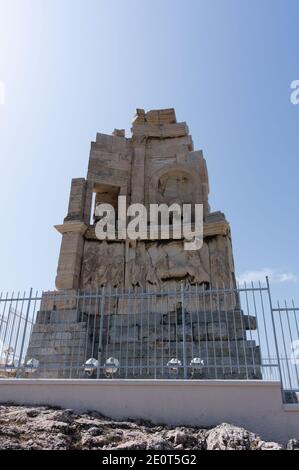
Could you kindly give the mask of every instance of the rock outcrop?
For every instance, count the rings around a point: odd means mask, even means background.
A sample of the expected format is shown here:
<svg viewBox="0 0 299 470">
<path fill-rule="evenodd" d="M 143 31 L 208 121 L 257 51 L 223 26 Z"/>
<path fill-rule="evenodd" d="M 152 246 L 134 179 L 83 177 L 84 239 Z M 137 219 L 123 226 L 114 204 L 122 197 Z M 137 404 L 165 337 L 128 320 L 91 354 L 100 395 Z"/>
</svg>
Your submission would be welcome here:
<svg viewBox="0 0 299 470">
<path fill-rule="evenodd" d="M 265 442 L 257 435 L 242 428 L 230 424 L 224 423 L 210 429 L 195 427 L 156 425 L 141 420 L 119 421 L 107 418 L 96 412 L 78 414 L 69 409 L 59 409 L 43 406 L 38 407 L 5 405 L 0 405 L 0 449 L 19 450 L 98 450 L 121 449 L 163 450 L 283 450 L 283 446 L 274 442 Z M 292 450 L 299 449 L 299 440 L 294 438 L 288 442 L 287 449 Z"/>
</svg>

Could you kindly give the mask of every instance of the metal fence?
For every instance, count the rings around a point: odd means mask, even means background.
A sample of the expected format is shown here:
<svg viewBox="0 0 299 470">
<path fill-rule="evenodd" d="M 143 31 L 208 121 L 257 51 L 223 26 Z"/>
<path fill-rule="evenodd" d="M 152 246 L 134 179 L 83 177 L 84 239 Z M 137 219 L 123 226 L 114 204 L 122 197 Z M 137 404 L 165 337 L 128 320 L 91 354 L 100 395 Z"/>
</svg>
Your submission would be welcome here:
<svg viewBox="0 0 299 470">
<path fill-rule="evenodd" d="M 276 307 L 271 306 L 275 331 L 278 354 L 280 375 L 283 388 L 285 401 L 290 402 L 295 402 L 299 401 L 299 308 L 295 307 L 294 300 L 290 305 L 285 301 L 282 307 L 278 301 Z"/>
<path fill-rule="evenodd" d="M 35 292 L 0 295 L 0 377 L 28 377 L 101 378 L 105 377 L 128 378 L 242 379 L 281 380 L 284 401 L 296 401 L 299 388 L 298 372 L 299 350 L 298 310 L 294 305 L 273 307 L 268 279 L 264 286 L 260 283 L 235 287 L 208 289 L 204 286 L 186 285 L 167 290 L 152 289 L 147 292 L 139 288 L 129 291 L 103 288 L 96 291 L 58 292 Z"/>
<path fill-rule="evenodd" d="M 35 297 L 32 296 L 32 290 L 31 288 L 29 298 L 24 291 L 21 295 L 19 291 L 16 295 L 13 291 L 10 296 L 7 292 L 6 295 L 0 294 L 0 306 L 1 310 L 0 319 L 0 377 L 13 376 L 19 376 L 23 368 L 31 334 L 35 319 L 35 314 L 38 304 L 41 299 L 36 291 Z"/>
</svg>

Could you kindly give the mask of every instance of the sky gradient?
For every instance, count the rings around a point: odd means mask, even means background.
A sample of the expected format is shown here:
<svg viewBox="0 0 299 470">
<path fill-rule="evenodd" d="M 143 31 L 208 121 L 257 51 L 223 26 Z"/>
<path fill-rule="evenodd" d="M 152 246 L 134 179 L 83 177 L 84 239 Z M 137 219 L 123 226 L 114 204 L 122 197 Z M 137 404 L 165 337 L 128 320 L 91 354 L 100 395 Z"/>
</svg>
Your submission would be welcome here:
<svg viewBox="0 0 299 470">
<path fill-rule="evenodd" d="M 298 46 L 299 40 L 299 2 L 295 0 L 149 0 L 81 0 L 0 0 L 0 82 L 5 86 L 5 101 L 0 106 L 0 162 L 1 180 L 0 289 L 53 289 L 61 238 L 52 225 L 61 223 L 66 214 L 71 177 L 86 177 L 90 144 L 97 132 L 110 133 L 116 128 L 125 128 L 128 136 L 135 108 L 153 109 L 175 107 L 178 121 L 187 121 L 196 149 L 203 149 L 209 170 L 211 210 L 223 210 L 231 224 L 236 270 L 241 280 L 262 278 L 269 273 L 275 298 L 293 298 L 299 305 L 298 200 L 299 105 L 290 104 L 291 82 L 299 78 Z"/>
</svg>

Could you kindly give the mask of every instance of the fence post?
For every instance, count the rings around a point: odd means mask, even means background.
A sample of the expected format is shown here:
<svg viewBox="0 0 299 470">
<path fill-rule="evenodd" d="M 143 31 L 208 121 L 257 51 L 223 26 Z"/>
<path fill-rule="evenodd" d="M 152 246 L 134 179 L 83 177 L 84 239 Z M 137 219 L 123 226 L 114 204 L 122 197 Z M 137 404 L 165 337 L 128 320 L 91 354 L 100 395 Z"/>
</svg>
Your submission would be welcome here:
<svg viewBox="0 0 299 470">
<path fill-rule="evenodd" d="M 33 289 L 31 288 L 29 293 L 29 297 L 27 307 L 26 313 L 24 330 L 23 335 L 22 341 L 19 358 L 17 370 L 16 375 L 17 379 L 19 376 L 20 369 L 23 353 L 25 340 L 27 327 L 29 314 L 30 313 L 30 309 L 32 297 L 32 293 Z"/>
<path fill-rule="evenodd" d="M 185 338 L 186 334 L 185 329 L 185 315 L 184 296 L 184 286 L 182 282 L 181 284 L 181 297 L 182 317 L 182 326 L 183 346 L 183 365 L 184 379 L 187 379 L 187 371 L 186 352 L 186 343 Z"/>
<path fill-rule="evenodd" d="M 105 296 L 105 286 L 103 286 L 102 289 L 101 299 L 100 314 L 100 323 L 99 336 L 98 355 L 98 362 L 97 375 L 97 379 L 99 378 L 100 374 L 101 363 L 102 357 L 102 336 L 103 330 L 104 316 Z"/>
<path fill-rule="evenodd" d="M 271 314 L 271 318 L 275 345 L 277 362 L 281 387 L 281 392 L 283 403 L 284 401 L 284 395 L 282 378 L 281 365 L 280 366 L 279 350 L 275 324 L 273 308 L 271 294 L 269 280 L 268 276 L 266 276 L 266 280 L 268 295 L 270 308 Z"/>
</svg>

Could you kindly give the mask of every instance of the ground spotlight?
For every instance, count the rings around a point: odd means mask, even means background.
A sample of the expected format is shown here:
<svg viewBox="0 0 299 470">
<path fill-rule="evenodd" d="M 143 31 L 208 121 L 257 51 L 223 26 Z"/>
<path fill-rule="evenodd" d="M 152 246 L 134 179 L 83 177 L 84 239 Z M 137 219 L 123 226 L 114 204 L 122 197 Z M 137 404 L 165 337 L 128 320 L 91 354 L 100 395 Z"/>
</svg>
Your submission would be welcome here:
<svg viewBox="0 0 299 470">
<path fill-rule="evenodd" d="M 34 358 L 30 358 L 25 364 L 25 366 L 24 370 L 26 374 L 32 374 L 36 372 L 39 366 L 39 362 L 38 360 Z"/>
<path fill-rule="evenodd" d="M 182 365 L 180 360 L 176 358 L 173 358 L 168 361 L 167 366 L 171 375 L 177 375 L 181 366 Z"/>
<path fill-rule="evenodd" d="M 97 360 L 94 358 L 90 358 L 85 362 L 84 367 L 84 372 L 87 376 L 91 377 L 97 372 L 98 366 L 98 360 Z"/>
<path fill-rule="evenodd" d="M 114 358 L 115 357 L 111 357 L 106 360 L 104 368 L 105 368 L 105 373 L 106 377 L 113 378 L 113 375 L 116 374 L 119 368 L 119 363 L 118 359 Z"/>
<path fill-rule="evenodd" d="M 202 371 L 204 367 L 204 361 L 199 357 L 195 357 L 191 360 L 190 365 L 191 371 L 191 375 L 202 372 Z"/>
<path fill-rule="evenodd" d="M 9 359 L 5 364 L 5 373 L 9 376 L 15 376 L 16 374 L 16 367 L 13 359 Z"/>
</svg>

